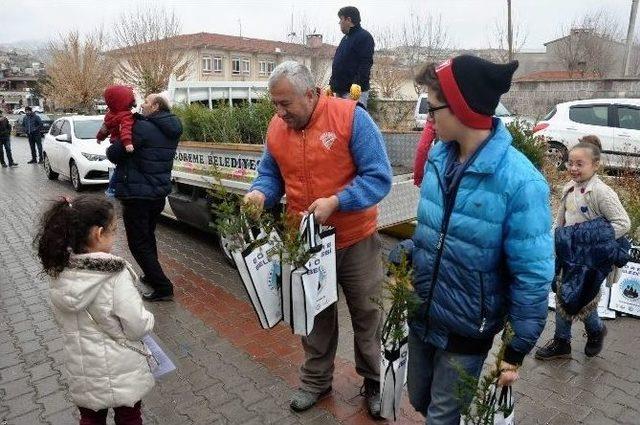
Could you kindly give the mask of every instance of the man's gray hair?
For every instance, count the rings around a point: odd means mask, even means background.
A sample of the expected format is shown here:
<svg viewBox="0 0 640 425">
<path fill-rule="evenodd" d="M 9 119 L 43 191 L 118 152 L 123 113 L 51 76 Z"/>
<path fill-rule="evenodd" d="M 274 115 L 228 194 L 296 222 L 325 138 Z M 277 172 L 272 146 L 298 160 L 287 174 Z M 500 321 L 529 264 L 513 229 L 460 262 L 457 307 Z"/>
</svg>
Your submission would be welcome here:
<svg viewBox="0 0 640 425">
<path fill-rule="evenodd" d="M 157 104 L 158 106 L 158 110 L 161 111 L 166 112 L 170 112 L 170 103 L 167 97 L 161 92 L 162 93 L 157 93 L 153 94 L 153 103 Z"/>
<path fill-rule="evenodd" d="M 301 95 L 310 90 L 315 90 L 315 83 L 312 75 L 310 71 L 306 66 L 295 61 L 285 61 L 278 65 L 272 72 L 269 78 L 268 83 L 269 89 L 271 90 L 275 83 L 279 81 L 282 78 L 287 78 Z"/>
</svg>

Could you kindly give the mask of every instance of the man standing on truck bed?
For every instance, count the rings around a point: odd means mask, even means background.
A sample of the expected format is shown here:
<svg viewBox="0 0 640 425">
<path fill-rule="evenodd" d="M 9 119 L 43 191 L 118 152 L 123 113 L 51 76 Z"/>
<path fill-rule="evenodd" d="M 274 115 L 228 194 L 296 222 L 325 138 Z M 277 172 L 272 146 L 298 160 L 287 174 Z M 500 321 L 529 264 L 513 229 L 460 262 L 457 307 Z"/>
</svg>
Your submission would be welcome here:
<svg viewBox="0 0 640 425">
<path fill-rule="evenodd" d="M 265 150 L 254 182 L 244 201 L 272 208 L 286 192 L 288 212 L 314 212 L 318 222 L 336 227 L 337 275 L 345 295 L 353 323 L 356 371 L 364 378 L 364 393 L 370 413 L 376 418 L 380 412 L 379 381 L 381 313 L 372 298 L 379 298 L 383 276 L 381 257 L 381 244 L 377 231 L 378 203 L 388 194 L 393 176 L 381 133 L 367 112 L 353 101 L 321 95 L 315 87 L 312 75 L 306 66 L 288 60 L 276 67 L 269 79 L 269 90 L 276 112 L 269 125 Z M 310 408 L 331 389 L 338 335 L 337 309 L 335 304 L 316 316 L 313 333 L 302 340 L 306 360 L 301 369 L 301 386 L 292 395 L 290 405 L 293 410 L 302 411 Z"/>
<path fill-rule="evenodd" d="M 141 108 L 142 115 L 134 114 L 132 141 L 136 149 L 132 152 L 127 152 L 121 142 L 112 143 L 107 150 L 107 158 L 117 166 L 113 179 L 115 197 L 121 201 L 123 218 L 129 247 L 132 254 L 143 271 L 142 281 L 153 289 L 152 293 L 142 295 L 146 301 L 160 301 L 173 299 L 173 285 L 163 271 L 158 259 L 155 231 L 157 221 L 164 208 L 166 198 L 171 191 L 171 173 L 178 142 L 182 133 L 182 125 L 179 119 L 171 113 L 167 100 L 159 94 L 149 94 Z M 133 92 L 128 87 L 126 92 L 130 98 L 125 103 L 133 101 Z M 115 91 L 123 86 L 112 86 Z"/>
<path fill-rule="evenodd" d="M 330 91 L 334 92 L 338 97 L 349 98 L 358 101 L 366 108 L 370 89 L 370 73 L 373 62 L 373 57 L 375 44 L 372 35 L 360 26 L 360 14 L 357 8 L 349 6 L 340 9 L 338 13 L 340 29 L 344 35 L 335 53 L 332 65 L 332 74 L 330 80 Z"/>
</svg>

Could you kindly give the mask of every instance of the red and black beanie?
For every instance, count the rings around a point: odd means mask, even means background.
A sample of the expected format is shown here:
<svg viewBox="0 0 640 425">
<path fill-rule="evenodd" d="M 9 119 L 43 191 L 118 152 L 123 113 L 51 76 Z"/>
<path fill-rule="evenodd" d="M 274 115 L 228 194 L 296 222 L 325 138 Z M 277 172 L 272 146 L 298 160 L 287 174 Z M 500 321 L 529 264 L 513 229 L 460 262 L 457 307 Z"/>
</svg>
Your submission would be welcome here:
<svg viewBox="0 0 640 425">
<path fill-rule="evenodd" d="M 510 89 L 512 77 L 518 66 L 518 60 L 505 64 L 498 64 L 470 55 L 461 55 L 443 62 L 436 69 L 436 74 L 441 86 L 444 97 L 454 115 L 466 126 L 477 129 L 490 129 L 492 125 L 492 117 L 498 104 L 501 95 L 505 93 Z"/>
</svg>

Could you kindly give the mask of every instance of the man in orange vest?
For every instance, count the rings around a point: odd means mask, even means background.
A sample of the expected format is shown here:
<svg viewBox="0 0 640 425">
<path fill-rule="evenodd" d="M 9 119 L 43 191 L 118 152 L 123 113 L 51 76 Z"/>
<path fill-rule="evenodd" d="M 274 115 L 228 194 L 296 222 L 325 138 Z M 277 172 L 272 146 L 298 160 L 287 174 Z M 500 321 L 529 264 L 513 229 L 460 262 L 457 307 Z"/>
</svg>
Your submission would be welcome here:
<svg viewBox="0 0 640 425">
<path fill-rule="evenodd" d="M 320 223 L 335 227 L 337 251 L 336 257 L 338 281 L 343 289 L 352 319 L 354 337 L 356 370 L 364 379 L 364 392 L 370 413 L 377 418 L 380 412 L 379 381 L 381 312 L 372 299 L 379 298 L 383 276 L 380 239 L 377 233 L 377 205 L 389 192 L 392 179 L 391 169 L 380 131 L 367 112 L 353 101 L 322 95 L 315 85 L 311 73 L 305 66 L 288 60 L 276 67 L 269 80 L 269 92 L 277 113 L 269 124 L 265 151 L 258 170 L 259 174 L 244 200 L 260 207 L 273 207 L 286 194 L 288 211 L 296 213 L 313 212 Z M 290 406 L 295 411 L 308 410 L 324 395 L 330 393 L 338 338 L 337 306 L 333 304 L 316 317 L 313 333 L 301 339 L 306 356 L 301 371 L 301 386 L 292 394 Z"/>
</svg>

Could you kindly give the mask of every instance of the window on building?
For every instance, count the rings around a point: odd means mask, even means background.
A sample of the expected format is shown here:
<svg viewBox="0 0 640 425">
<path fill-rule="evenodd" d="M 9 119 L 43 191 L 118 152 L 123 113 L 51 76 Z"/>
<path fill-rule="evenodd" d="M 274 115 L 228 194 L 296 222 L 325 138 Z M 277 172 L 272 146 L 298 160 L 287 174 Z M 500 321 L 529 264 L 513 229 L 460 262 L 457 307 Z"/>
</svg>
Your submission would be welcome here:
<svg viewBox="0 0 640 425">
<path fill-rule="evenodd" d="M 222 71 L 222 57 L 214 57 L 213 60 L 213 72 L 217 73 L 221 73 Z"/>
<path fill-rule="evenodd" d="M 202 59 L 202 72 L 205 73 L 210 73 L 212 70 L 212 58 L 209 56 L 203 56 Z"/>
<path fill-rule="evenodd" d="M 242 60 L 242 73 L 245 74 L 249 74 L 250 72 L 250 59 L 245 58 L 243 59 Z"/>
<path fill-rule="evenodd" d="M 266 75 L 270 75 L 273 70 L 275 67 L 275 63 L 272 61 L 260 61 L 260 69 L 259 73 L 264 76 Z"/>
<path fill-rule="evenodd" d="M 240 65 L 241 61 L 239 58 L 235 58 L 233 59 L 232 60 L 232 74 L 240 74 Z"/>
</svg>

